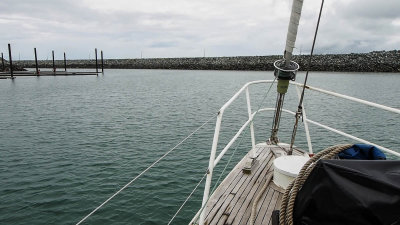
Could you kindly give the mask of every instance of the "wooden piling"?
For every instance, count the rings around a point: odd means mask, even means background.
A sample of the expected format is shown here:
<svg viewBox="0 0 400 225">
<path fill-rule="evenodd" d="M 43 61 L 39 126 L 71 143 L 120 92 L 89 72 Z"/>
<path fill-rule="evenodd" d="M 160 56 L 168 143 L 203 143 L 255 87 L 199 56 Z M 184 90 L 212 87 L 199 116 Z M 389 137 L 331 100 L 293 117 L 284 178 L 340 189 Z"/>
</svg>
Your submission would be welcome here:
<svg viewBox="0 0 400 225">
<path fill-rule="evenodd" d="M 1 53 L 2 63 L 2 71 L 5 71 L 4 58 L 3 53 Z"/>
<path fill-rule="evenodd" d="M 13 73 L 12 58 L 11 50 L 11 46 L 12 45 L 8 44 L 9 55 L 9 59 L 10 69 L 11 78 L 14 79 Z"/>
<path fill-rule="evenodd" d="M 66 58 L 66 54 L 64 51 L 64 70 L 66 73 L 67 69 Z"/>
<path fill-rule="evenodd" d="M 35 64 L 36 72 L 37 76 L 39 76 L 39 71 L 37 57 L 37 51 L 35 47 L 34 49 L 35 60 Z"/>
<path fill-rule="evenodd" d="M 104 65 L 103 56 L 103 52 L 101 49 L 101 66 L 102 72 L 104 75 Z"/>
<path fill-rule="evenodd" d="M 54 74 L 56 72 L 55 63 L 54 54 L 54 50 L 52 50 L 52 58 L 53 70 Z"/>
<path fill-rule="evenodd" d="M 96 69 L 96 73 L 98 73 L 98 63 L 97 52 L 97 48 L 95 48 L 95 59 Z"/>
</svg>

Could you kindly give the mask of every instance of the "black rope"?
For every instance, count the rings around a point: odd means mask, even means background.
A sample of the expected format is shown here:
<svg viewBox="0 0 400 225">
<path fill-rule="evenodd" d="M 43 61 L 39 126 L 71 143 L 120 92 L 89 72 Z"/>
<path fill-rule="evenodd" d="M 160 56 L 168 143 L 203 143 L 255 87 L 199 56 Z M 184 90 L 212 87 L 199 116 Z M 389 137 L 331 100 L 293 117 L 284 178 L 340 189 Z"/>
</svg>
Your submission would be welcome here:
<svg viewBox="0 0 400 225">
<path fill-rule="evenodd" d="M 302 107 L 304 96 L 306 86 L 308 78 L 308 76 L 311 64 L 317 35 L 320 21 L 321 16 L 324 3 L 324 0 L 322 0 L 318 18 L 317 24 L 315 32 L 312 46 L 309 61 L 307 67 L 306 75 L 303 87 L 302 92 L 299 103 L 298 108 L 296 114 L 296 120 L 292 134 L 291 142 L 290 146 L 289 155 L 293 154 L 292 153 L 292 150 L 294 143 L 297 130 L 298 122 L 299 119 L 302 115 Z"/>
</svg>

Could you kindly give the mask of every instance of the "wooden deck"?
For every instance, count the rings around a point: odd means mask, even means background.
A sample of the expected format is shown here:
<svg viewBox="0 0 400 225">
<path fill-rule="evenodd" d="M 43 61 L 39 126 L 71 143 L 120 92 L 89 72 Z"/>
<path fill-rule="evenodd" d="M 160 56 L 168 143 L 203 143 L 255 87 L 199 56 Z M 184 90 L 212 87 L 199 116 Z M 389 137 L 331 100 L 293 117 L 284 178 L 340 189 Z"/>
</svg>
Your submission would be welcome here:
<svg viewBox="0 0 400 225">
<path fill-rule="evenodd" d="M 263 144 L 259 144 L 252 150 L 256 152 L 257 157 L 255 160 L 250 174 L 244 173 L 242 170 L 246 161 L 250 157 L 248 153 L 228 175 L 211 196 L 204 210 L 206 214 L 205 225 L 244 225 L 249 223 L 249 219 L 251 214 L 251 210 L 254 200 L 262 188 L 265 184 L 268 172 L 273 171 L 272 163 L 274 158 L 284 154 L 284 147 L 275 146 Z M 265 225 L 272 224 L 271 220 L 271 216 L 274 209 L 279 209 L 284 190 L 276 185 L 271 181 L 268 187 L 264 192 L 257 205 L 257 214 L 255 224 L 260 225 Z M 294 154 L 299 155 L 307 154 L 295 148 Z M 189 224 L 196 224 L 193 221 Z"/>
</svg>

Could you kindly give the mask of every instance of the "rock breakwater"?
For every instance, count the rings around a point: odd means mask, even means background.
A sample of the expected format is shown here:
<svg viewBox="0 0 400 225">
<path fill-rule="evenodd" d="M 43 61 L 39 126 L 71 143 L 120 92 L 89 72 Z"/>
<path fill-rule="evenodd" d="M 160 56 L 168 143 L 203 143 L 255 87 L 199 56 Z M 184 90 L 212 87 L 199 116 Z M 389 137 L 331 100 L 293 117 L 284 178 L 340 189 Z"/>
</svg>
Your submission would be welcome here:
<svg viewBox="0 0 400 225">
<path fill-rule="evenodd" d="M 283 57 L 280 55 L 274 55 L 272 56 L 249 56 L 227 57 L 176 58 L 157 58 L 135 59 L 108 59 L 104 60 L 104 68 L 133 69 L 174 69 L 197 70 L 256 70 L 260 71 L 269 70 L 273 70 L 273 62 Z M 376 51 L 368 53 L 334 54 L 318 55 L 314 55 L 312 61 L 310 70 L 315 71 L 331 71 L 354 72 L 400 72 L 400 50 L 394 50 L 392 51 Z M 68 68 L 95 68 L 95 60 L 67 60 Z M 309 55 L 297 55 L 292 59 L 300 64 L 300 70 L 306 70 L 309 58 Z M 24 60 L 22 61 L 16 61 L 15 64 L 21 67 L 28 68 L 35 68 L 34 60 Z M 44 68 L 52 68 L 52 61 L 48 60 L 38 60 L 39 67 Z M 63 68 L 65 63 L 61 60 L 56 60 L 55 64 L 57 68 Z"/>
<path fill-rule="evenodd" d="M 2 59 L 0 56 L 0 72 L 6 72 L 10 71 L 10 65 L 8 61 L 4 59 L 3 58 L 4 65 L 4 69 L 2 63 Z M 23 68 L 25 67 L 21 67 L 23 66 L 13 64 L 13 71 L 25 71 L 27 70 Z"/>
</svg>

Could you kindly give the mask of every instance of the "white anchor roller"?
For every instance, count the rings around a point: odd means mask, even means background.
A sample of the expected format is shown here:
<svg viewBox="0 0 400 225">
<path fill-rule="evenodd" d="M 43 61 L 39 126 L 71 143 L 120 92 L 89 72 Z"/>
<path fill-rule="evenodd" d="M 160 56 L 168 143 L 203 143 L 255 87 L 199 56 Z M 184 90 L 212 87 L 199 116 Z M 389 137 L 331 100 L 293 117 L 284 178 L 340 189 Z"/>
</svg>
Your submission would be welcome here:
<svg viewBox="0 0 400 225">
<path fill-rule="evenodd" d="M 289 185 L 298 175 L 301 169 L 304 165 L 309 159 L 308 157 L 300 156 L 296 156 L 291 155 L 287 156 L 283 156 L 275 159 L 273 163 L 274 167 L 274 172 L 273 181 L 276 185 L 285 189 L 286 189 Z"/>
</svg>

